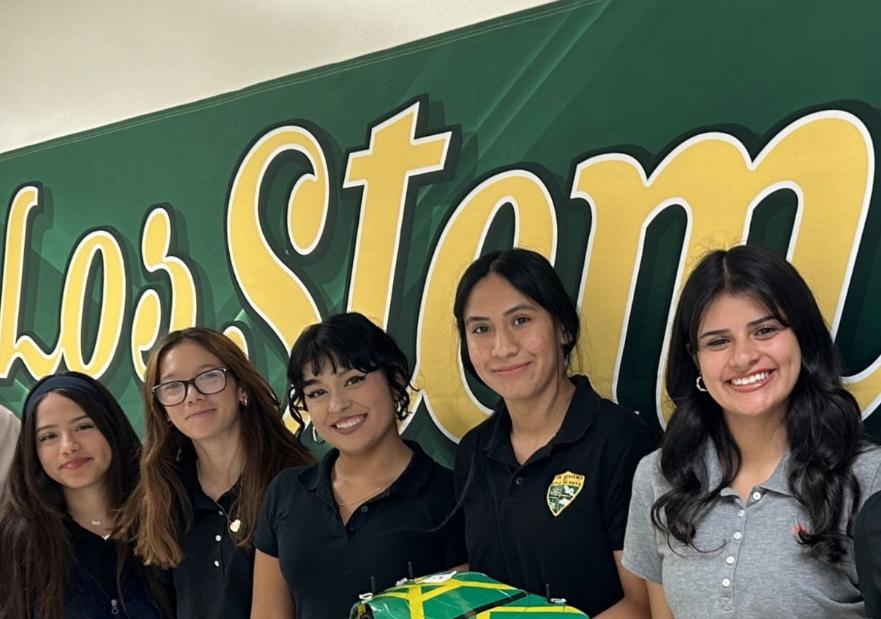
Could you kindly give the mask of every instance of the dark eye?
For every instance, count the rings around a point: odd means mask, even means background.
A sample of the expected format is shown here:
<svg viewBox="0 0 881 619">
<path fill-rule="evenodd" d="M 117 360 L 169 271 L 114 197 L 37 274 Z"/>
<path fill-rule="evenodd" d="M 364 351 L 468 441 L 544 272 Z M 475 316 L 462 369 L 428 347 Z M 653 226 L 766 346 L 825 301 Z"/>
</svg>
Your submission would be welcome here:
<svg viewBox="0 0 881 619">
<path fill-rule="evenodd" d="M 326 394 L 327 393 L 325 389 L 314 389 L 316 390 L 306 391 L 304 395 L 306 399 L 316 399 Z"/>
<path fill-rule="evenodd" d="M 722 348 L 727 344 L 729 340 L 723 337 L 715 337 L 705 342 L 705 347 L 711 349 L 718 349 Z"/>
<path fill-rule="evenodd" d="M 514 324 L 519 326 L 527 323 L 530 322 L 531 318 L 527 316 L 518 316 L 514 318 Z"/>
<path fill-rule="evenodd" d="M 366 375 L 357 374 L 359 375 L 354 375 L 348 378 L 345 385 L 352 385 L 357 384 L 362 382 L 366 379 Z"/>
<path fill-rule="evenodd" d="M 772 337 L 780 331 L 780 326 L 773 324 L 763 324 L 756 328 L 755 332 L 755 336 L 761 339 L 768 339 Z"/>
<path fill-rule="evenodd" d="M 478 335 L 488 333 L 489 329 L 486 325 L 478 325 L 474 327 L 473 327 L 471 331 L 472 334 Z"/>
<path fill-rule="evenodd" d="M 53 433 L 45 433 L 38 438 L 38 442 L 42 443 L 51 440 L 55 438 L 57 436 Z"/>
<path fill-rule="evenodd" d="M 94 422 L 90 421 L 85 421 L 76 425 L 75 430 L 78 431 L 87 430 L 95 428 Z"/>
</svg>

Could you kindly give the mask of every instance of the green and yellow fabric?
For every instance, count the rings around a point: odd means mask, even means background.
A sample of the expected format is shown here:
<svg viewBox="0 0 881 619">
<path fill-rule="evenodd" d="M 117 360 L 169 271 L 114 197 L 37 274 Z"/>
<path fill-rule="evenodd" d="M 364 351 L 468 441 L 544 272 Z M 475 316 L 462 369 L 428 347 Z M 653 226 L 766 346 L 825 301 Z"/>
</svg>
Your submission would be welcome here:
<svg viewBox="0 0 881 619">
<path fill-rule="evenodd" d="M 578 617 L 587 619 L 587 615 L 561 601 L 551 600 L 499 582 L 477 572 L 448 572 L 405 581 L 399 585 L 363 600 L 352 608 L 350 619 L 461 619 L 473 617 L 477 619 L 511 619 L 522 616 L 534 619 L 564 617 Z"/>
</svg>

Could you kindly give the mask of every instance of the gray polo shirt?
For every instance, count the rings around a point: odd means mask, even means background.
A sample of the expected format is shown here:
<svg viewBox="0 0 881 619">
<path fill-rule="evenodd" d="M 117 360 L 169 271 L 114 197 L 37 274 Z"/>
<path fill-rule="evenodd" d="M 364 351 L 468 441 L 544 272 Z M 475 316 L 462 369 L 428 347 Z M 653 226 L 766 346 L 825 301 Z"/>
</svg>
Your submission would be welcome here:
<svg viewBox="0 0 881 619">
<path fill-rule="evenodd" d="M 834 567 L 809 556 L 807 547 L 798 543 L 796 532 L 809 521 L 789 490 L 787 480 L 789 454 L 784 456 L 771 478 L 753 488 L 745 505 L 734 490 L 727 488 L 704 510 L 696 523 L 695 549 L 667 536 L 652 525 L 650 514 L 653 503 L 670 488 L 659 471 L 660 449 L 643 458 L 636 471 L 624 545 L 623 565 L 631 572 L 651 582 L 662 583 L 668 604 L 677 619 L 736 618 L 756 618 L 841 619 L 863 617 L 864 604 L 858 588 L 851 538 L 846 539 L 847 555 Z M 874 447 L 855 460 L 854 472 L 860 484 L 862 502 L 881 487 L 881 449 Z M 710 488 L 720 482 L 721 476 L 716 450 L 709 440 L 703 451 Z"/>
</svg>

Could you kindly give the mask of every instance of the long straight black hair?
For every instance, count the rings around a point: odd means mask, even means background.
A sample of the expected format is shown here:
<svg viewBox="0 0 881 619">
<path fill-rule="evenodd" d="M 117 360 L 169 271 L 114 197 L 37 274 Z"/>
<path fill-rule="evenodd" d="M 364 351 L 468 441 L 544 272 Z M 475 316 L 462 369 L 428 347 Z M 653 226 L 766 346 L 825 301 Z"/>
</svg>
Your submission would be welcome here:
<svg viewBox="0 0 881 619">
<path fill-rule="evenodd" d="M 706 393 L 697 390 L 695 382 L 700 373 L 696 361 L 699 325 L 709 305 L 722 294 L 745 295 L 765 306 L 779 322 L 793 331 L 801 351 L 801 369 L 789 399 L 786 427 L 790 450 L 788 485 L 809 518 L 811 525 L 798 533 L 799 542 L 808 546 L 813 557 L 835 564 L 846 553 L 839 527 L 844 515 L 845 496 L 853 499 L 846 520 L 848 531 L 859 503 L 860 489 L 851 466 L 863 443 L 861 412 L 855 398 L 842 387 L 839 356 L 811 291 L 796 269 L 780 256 L 762 248 L 746 245 L 707 254 L 692 272 L 683 289 L 673 323 L 667 367 L 666 388 L 675 405 L 662 445 L 660 470 L 672 487 L 652 507 L 653 524 L 682 542 L 693 546 L 696 522 L 703 509 L 735 478 L 741 466 L 741 453 L 724 420 L 720 406 Z M 719 455 L 722 478 L 716 488 L 707 487 L 703 461 L 694 457 L 707 439 L 712 441 Z"/>
</svg>

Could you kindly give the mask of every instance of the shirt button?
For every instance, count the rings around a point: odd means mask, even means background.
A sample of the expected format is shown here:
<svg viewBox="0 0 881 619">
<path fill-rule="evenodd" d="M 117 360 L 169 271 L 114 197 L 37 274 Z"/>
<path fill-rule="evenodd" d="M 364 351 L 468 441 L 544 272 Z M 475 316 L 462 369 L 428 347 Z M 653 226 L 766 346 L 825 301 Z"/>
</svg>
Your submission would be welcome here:
<svg viewBox="0 0 881 619">
<path fill-rule="evenodd" d="M 742 533 L 739 531 L 738 531 L 734 533 L 733 536 L 735 540 L 740 540 L 742 537 Z"/>
<path fill-rule="evenodd" d="M 755 491 L 752 495 L 752 499 L 755 501 L 761 500 L 762 496 L 761 492 L 757 491 Z"/>
<path fill-rule="evenodd" d="M 737 516 L 742 518 L 744 515 L 746 510 L 740 509 L 737 514 Z"/>
<path fill-rule="evenodd" d="M 730 587 L 731 583 L 730 579 L 728 578 L 724 578 L 722 581 L 722 586 L 728 588 L 726 587 Z"/>
<path fill-rule="evenodd" d="M 361 513 L 366 513 L 369 511 L 369 507 L 366 505 L 362 505 L 360 508 Z"/>
<path fill-rule="evenodd" d="M 519 486 L 523 485 L 524 481 L 524 478 L 522 477 L 517 477 L 515 480 L 515 484 Z"/>
<path fill-rule="evenodd" d="M 220 536 L 219 534 L 215 536 L 215 541 L 220 542 L 222 539 L 221 534 Z"/>
<path fill-rule="evenodd" d="M 220 562 L 218 560 L 214 560 L 213 563 L 215 567 L 220 567 Z"/>
<path fill-rule="evenodd" d="M 218 510 L 218 515 L 223 516 L 225 515 L 223 511 L 222 510 Z"/>
<path fill-rule="evenodd" d="M 733 556 L 727 556 L 725 560 L 727 564 L 731 565 L 732 564 L 735 562 L 735 557 Z"/>
</svg>

